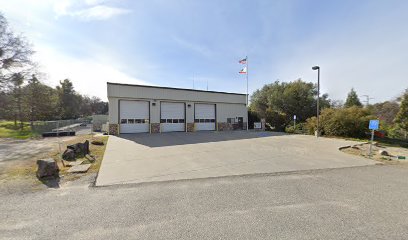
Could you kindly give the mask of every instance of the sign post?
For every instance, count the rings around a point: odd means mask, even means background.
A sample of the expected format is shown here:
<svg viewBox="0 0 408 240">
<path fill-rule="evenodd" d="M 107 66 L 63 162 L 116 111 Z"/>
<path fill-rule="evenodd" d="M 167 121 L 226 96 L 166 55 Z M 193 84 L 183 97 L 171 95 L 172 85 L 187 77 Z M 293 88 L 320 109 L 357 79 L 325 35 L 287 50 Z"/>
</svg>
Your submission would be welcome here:
<svg viewBox="0 0 408 240">
<path fill-rule="evenodd" d="M 374 137 L 374 131 L 379 129 L 379 120 L 370 120 L 369 124 L 369 128 L 371 131 L 371 141 L 369 151 L 369 157 L 373 156 L 372 155 L 372 148 Z"/>
</svg>

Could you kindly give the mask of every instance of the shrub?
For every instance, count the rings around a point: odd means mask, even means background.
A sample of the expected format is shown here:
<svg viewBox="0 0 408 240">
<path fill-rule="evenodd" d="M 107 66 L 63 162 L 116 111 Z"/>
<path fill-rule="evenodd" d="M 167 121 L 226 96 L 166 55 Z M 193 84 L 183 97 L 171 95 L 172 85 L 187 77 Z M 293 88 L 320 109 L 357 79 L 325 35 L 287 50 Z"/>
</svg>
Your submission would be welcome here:
<svg viewBox="0 0 408 240">
<path fill-rule="evenodd" d="M 273 129 L 273 131 L 284 131 L 285 129 L 286 124 L 287 120 L 287 116 L 285 114 L 275 111 L 268 109 L 267 110 L 265 115 L 266 121 Z"/>
<path fill-rule="evenodd" d="M 351 137 L 365 137 L 368 131 L 368 124 L 370 119 L 375 119 L 375 117 L 371 115 L 369 110 L 363 108 L 352 106 L 354 107 L 335 109 L 331 108 L 323 109 L 320 116 L 320 130 L 322 135 L 334 136 Z M 317 122 L 316 117 L 312 117 L 307 120 L 306 126 L 309 134 L 313 134 L 316 128 Z"/>
<path fill-rule="evenodd" d="M 309 133 L 307 128 L 306 127 L 306 123 L 298 123 L 296 124 L 296 128 L 292 125 L 290 125 L 286 126 L 285 131 L 285 132 L 289 133 L 298 134 L 307 134 Z"/>
</svg>

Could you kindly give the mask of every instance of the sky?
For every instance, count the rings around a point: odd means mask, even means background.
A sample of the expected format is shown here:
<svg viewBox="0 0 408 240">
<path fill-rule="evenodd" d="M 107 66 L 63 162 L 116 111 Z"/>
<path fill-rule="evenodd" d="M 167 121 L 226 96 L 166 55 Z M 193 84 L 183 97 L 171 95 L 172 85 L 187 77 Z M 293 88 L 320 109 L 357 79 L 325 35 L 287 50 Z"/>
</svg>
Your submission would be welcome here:
<svg viewBox="0 0 408 240">
<path fill-rule="evenodd" d="M 14 31 L 23 34 L 30 42 L 36 52 L 33 58 L 39 63 L 44 82 L 52 86 L 58 85 L 59 81 L 68 78 L 73 82 L 76 90 L 81 93 L 107 100 L 106 82 L 112 82 L 201 89 L 207 90 L 246 93 L 246 77 L 238 73 L 242 67 L 238 61 L 248 55 L 249 93 L 277 80 L 287 82 L 300 78 L 309 82 L 317 82 L 317 73 L 310 68 L 318 64 L 321 69 L 321 93 L 328 93 L 331 99 L 344 100 L 352 87 L 360 96 L 369 94 L 372 102 L 391 100 L 400 95 L 408 86 L 408 0 L 341 0 L 337 1 L 311 0 L 108 0 L 0 0 L 0 11 L 5 15 Z"/>
</svg>

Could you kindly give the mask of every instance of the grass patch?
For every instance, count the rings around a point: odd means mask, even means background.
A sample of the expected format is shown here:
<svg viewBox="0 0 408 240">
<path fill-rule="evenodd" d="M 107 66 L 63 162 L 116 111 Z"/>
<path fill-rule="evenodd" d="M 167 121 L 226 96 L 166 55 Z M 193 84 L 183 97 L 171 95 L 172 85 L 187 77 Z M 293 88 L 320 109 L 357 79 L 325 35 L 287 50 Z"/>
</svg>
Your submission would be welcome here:
<svg viewBox="0 0 408 240">
<path fill-rule="evenodd" d="M 408 141 L 404 140 L 387 138 L 378 138 L 374 137 L 374 142 L 376 142 L 386 147 L 395 147 L 408 148 Z M 362 139 L 350 138 L 346 138 L 346 140 L 350 140 L 362 142 L 370 142 L 371 139 Z"/>
<path fill-rule="evenodd" d="M 18 121 L 17 126 L 11 121 L 0 121 L 0 138 L 9 138 L 22 139 L 26 139 L 31 138 L 39 136 L 38 135 L 32 131 L 30 124 L 28 122 L 24 122 L 23 125 L 23 129 L 20 129 L 20 124 Z"/>
<path fill-rule="evenodd" d="M 383 146 L 390 147 L 395 147 L 408 148 L 408 140 L 396 139 L 389 138 L 385 137 L 385 138 L 374 137 L 374 142 L 378 142 L 379 143 Z M 370 142 L 371 139 L 369 138 L 356 138 L 346 137 L 332 136 L 328 136 L 324 135 L 323 137 L 341 139 L 353 141 L 362 142 Z"/>
</svg>

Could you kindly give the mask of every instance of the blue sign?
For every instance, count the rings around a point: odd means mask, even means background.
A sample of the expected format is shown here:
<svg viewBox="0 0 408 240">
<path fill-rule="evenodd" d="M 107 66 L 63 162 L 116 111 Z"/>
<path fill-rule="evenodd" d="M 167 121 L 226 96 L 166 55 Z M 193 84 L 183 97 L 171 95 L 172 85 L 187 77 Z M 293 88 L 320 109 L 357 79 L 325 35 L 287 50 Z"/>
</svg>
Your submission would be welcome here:
<svg viewBox="0 0 408 240">
<path fill-rule="evenodd" d="M 370 120 L 369 125 L 369 129 L 372 130 L 378 130 L 379 128 L 379 120 Z"/>
</svg>

